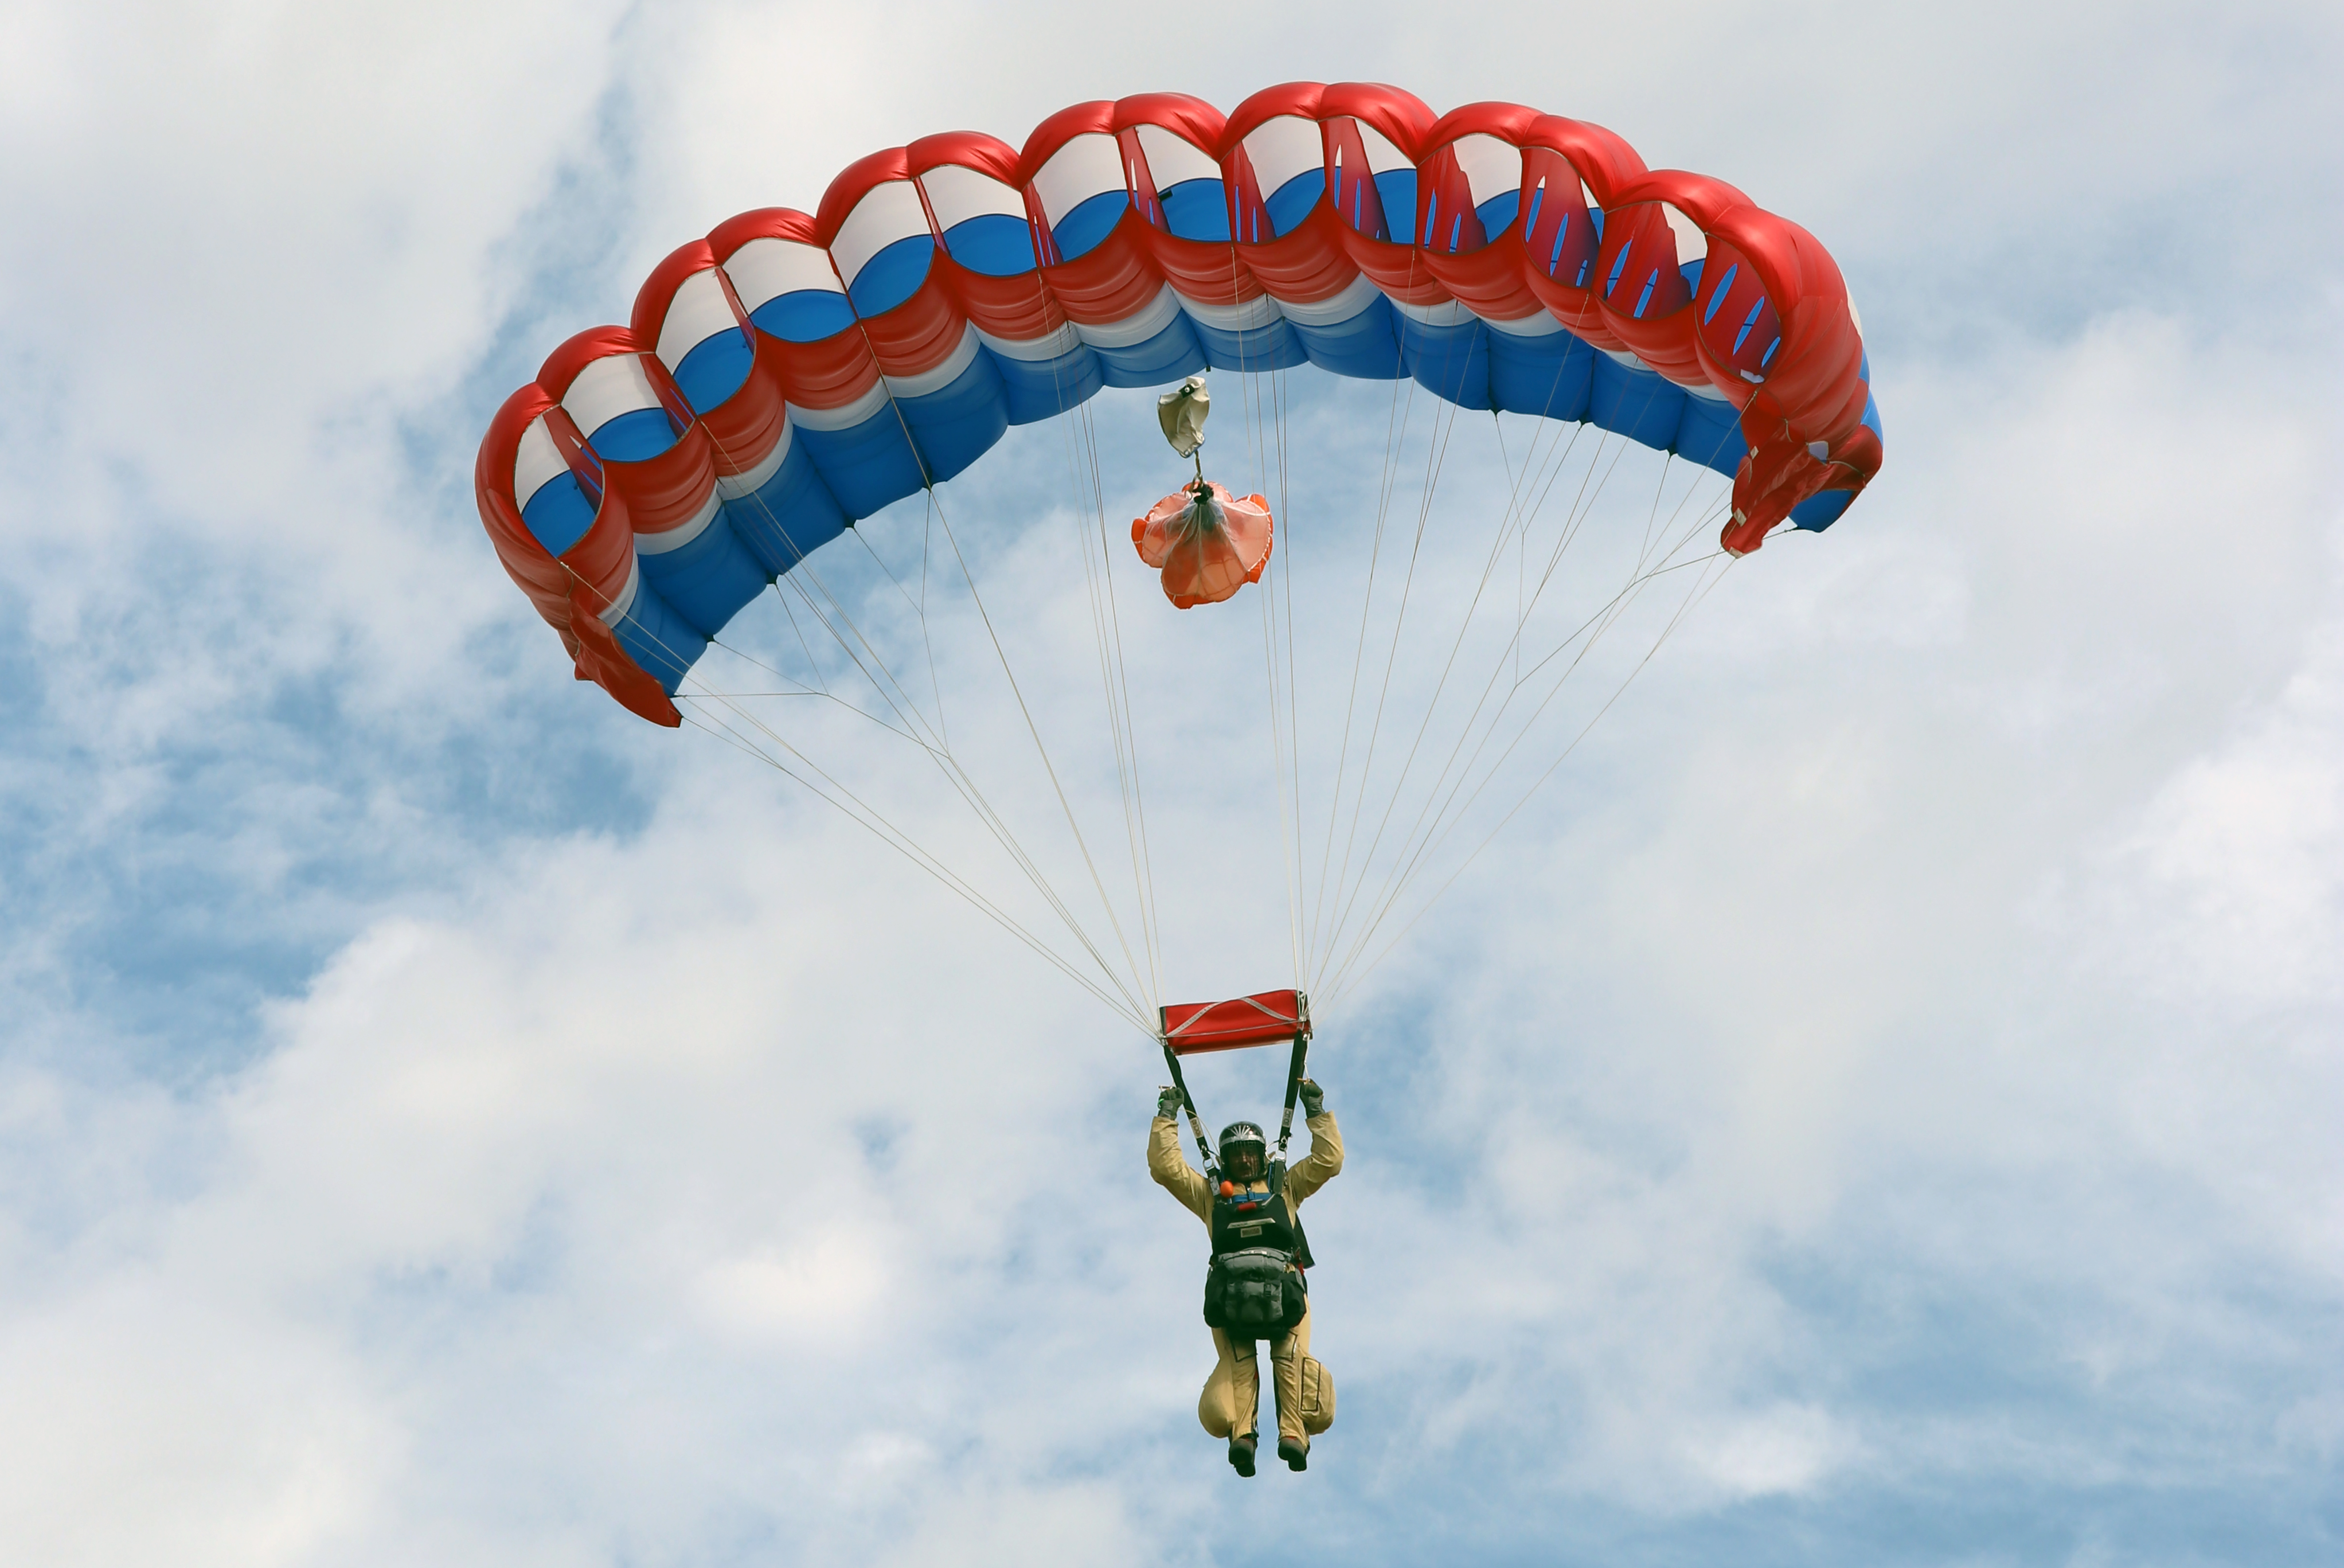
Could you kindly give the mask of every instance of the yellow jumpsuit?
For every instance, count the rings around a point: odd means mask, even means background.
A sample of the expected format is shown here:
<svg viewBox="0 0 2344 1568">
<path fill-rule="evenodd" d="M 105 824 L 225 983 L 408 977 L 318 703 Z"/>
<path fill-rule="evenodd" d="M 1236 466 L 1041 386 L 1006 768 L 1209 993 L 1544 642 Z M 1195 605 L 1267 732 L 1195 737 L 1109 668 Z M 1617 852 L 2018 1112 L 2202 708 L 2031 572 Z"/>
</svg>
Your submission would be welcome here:
<svg viewBox="0 0 2344 1568">
<path fill-rule="evenodd" d="M 1203 1389 L 1198 1406 L 1199 1422 L 1211 1435 L 1223 1438 L 1252 1432 L 1256 1425 L 1258 1400 L 1258 1367 L 1252 1342 L 1246 1342 L 1241 1359 L 1224 1330 L 1211 1331 L 1219 1360 Z M 1172 1117 L 1157 1117 L 1151 1127 L 1148 1154 L 1150 1175 L 1208 1225 L 1213 1192 L 1205 1177 L 1187 1162 L 1181 1150 L 1177 1124 Z M 1307 1442 L 1302 1414 L 1302 1361 L 1308 1354 L 1311 1322 L 1306 1297 L 1306 1311 L 1298 1325 L 1272 1347 L 1274 1385 L 1279 1436 Z M 1307 1118 L 1311 1141 L 1308 1154 L 1288 1169 L 1283 1193 L 1292 1221 L 1300 1203 L 1342 1169 L 1344 1149 L 1331 1111 Z M 1256 1181 L 1249 1189 L 1267 1194 L 1267 1181 Z"/>
</svg>

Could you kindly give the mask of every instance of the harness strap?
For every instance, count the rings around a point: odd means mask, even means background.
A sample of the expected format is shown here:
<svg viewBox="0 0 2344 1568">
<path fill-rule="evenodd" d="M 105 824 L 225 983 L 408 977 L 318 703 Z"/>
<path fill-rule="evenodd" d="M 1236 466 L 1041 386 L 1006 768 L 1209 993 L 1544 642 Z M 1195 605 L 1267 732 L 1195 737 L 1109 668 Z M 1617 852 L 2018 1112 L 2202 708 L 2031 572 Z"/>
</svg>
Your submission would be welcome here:
<svg viewBox="0 0 2344 1568">
<path fill-rule="evenodd" d="M 1187 1086 L 1178 1058 L 1167 1037 L 1162 1042 L 1166 1061 L 1187 1116 L 1208 1183 L 1217 1189 L 1220 1180 L 1216 1155 L 1205 1133 L 1200 1118 Z M 1289 1102 L 1293 1091 L 1289 1088 Z"/>
<path fill-rule="evenodd" d="M 1308 1034 L 1297 1033 L 1294 1038 L 1288 1072 L 1285 1088 L 1283 1109 L 1277 1153 L 1278 1161 L 1283 1163 L 1289 1139 L 1299 1083 L 1303 1076 L 1308 1040 Z"/>
</svg>

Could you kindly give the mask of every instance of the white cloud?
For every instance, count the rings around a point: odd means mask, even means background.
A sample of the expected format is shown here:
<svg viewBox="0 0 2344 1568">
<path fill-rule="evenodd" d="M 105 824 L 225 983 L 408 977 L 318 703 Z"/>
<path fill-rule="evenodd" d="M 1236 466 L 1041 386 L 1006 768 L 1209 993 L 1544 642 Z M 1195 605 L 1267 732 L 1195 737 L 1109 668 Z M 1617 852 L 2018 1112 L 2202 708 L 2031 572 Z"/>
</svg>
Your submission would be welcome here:
<svg viewBox="0 0 2344 1568">
<path fill-rule="evenodd" d="M 880 1308 L 892 1281 L 885 1261 L 853 1233 L 818 1233 L 784 1253 L 769 1245 L 712 1265 L 701 1277 L 701 1294 L 707 1312 L 720 1327 L 749 1338 L 773 1337 L 811 1345 L 859 1337 Z M 874 1439 L 880 1459 L 894 1454 L 904 1446 L 899 1440 Z"/>
<path fill-rule="evenodd" d="M 2142 980 L 2154 988 L 2181 991 L 2184 1000 L 2208 992 L 2263 1008 L 2334 1001 L 2340 978 L 2336 955 L 2344 950 L 2344 655 L 2333 626 L 2325 630 L 2273 704 L 2249 719 L 2248 733 L 2187 766 L 2160 790 L 2122 852 L 2137 880 L 2124 891 L 2174 912 L 2165 940 L 2137 956 Z"/>
<path fill-rule="evenodd" d="M 1812 1408 L 1795 1406 L 1771 1411 L 1688 1443 L 1692 1458 L 1731 1498 L 1747 1498 L 1806 1492 L 1836 1467 L 1840 1455 L 1834 1451 L 1845 1446 L 1828 1414 Z"/>
<path fill-rule="evenodd" d="M 1241 1560 L 1298 1518 L 1368 1562 L 1422 1556 L 1430 1539 L 1698 1547 L 1763 1506 L 1799 1506 L 1830 1559 L 1907 1503 L 1971 1556 L 2011 1544 L 1941 1502 L 2034 1488 L 2111 1556 L 2160 1550 L 2127 1521 L 2181 1494 L 2248 1500 L 2285 1543 L 2333 1461 L 2339 788 L 2331 368 L 2333 207 L 2301 198 L 2333 169 L 2333 24 L 2321 14 L 1965 15 L 1959 25 L 1854 10 L 1591 17 L 1213 12 L 1185 34 L 1138 10 L 929 11 L 918 28 L 802 6 L 644 11 L 9 13 L 0 65 L 10 229 L 0 242 L 0 508 L 27 692 L 6 763 L 12 1036 L 0 1096 L 0 1529 L 38 1563 L 1184 1560 L 1191 1541 Z M 578 689 L 469 518 L 469 447 L 486 406 L 573 326 L 619 316 L 648 261 L 737 207 L 805 205 L 860 151 L 959 123 L 1009 137 L 1071 98 L 1183 85 L 1230 104 L 1284 61 L 1408 84 L 1438 105 L 1509 95 L 1586 115 L 1811 222 L 1858 279 L 1892 441 L 1886 475 L 1844 526 L 1738 566 L 1554 782 L 1332 1025 L 1318 1057 L 1354 1154 L 1312 1217 L 1319 1340 L 1345 1403 L 1308 1475 L 1233 1494 L 1188 1412 L 1206 1367 L 1194 1224 L 1139 1177 L 1139 1131 L 1158 1067 L 1093 1003 L 857 831 L 700 736 L 656 737 Z M 1157 759 L 1170 991 L 1234 989 L 1284 948 L 1273 870 L 1232 897 L 1226 865 L 1276 866 L 1275 819 L 1224 809 L 1258 770 L 1257 621 L 1133 621 Z M 1067 737 L 1097 686 L 1057 513 L 1034 516 L 1046 439 L 947 496 L 992 581 L 1035 583 L 1010 632 L 1089 822 L 1115 821 L 1111 759 Z M 956 737 L 1037 843 L 1055 808 L 999 699 L 971 677 Z M 977 854 L 919 775 L 814 726 L 924 837 Z M 1424 592 L 1440 601 L 1488 519 L 1462 478 Z M 1266 1105 L 1276 1063 L 1199 1063 L 1208 1111 Z M 1300 501 L 1287 562 L 1353 497 L 1339 473 Z M 1297 450 L 1345 468 L 1337 419 L 1303 408 Z M 1314 678 L 1346 660 L 1337 627 L 1305 640 Z"/>
</svg>

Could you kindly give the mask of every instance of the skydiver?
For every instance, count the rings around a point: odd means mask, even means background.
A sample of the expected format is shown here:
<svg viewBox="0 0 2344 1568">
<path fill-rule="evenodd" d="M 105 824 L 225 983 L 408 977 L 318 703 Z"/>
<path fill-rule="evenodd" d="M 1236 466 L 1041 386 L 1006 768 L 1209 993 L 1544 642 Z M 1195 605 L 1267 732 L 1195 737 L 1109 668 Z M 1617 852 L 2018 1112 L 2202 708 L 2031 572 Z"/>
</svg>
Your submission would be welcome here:
<svg viewBox="0 0 2344 1568">
<path fill-rule="evenodd" d="M 1228 1460 L 1241 1477 L 1255 1474 L 1259 1378 L 1255 1343 L 1270 1339 L 1279 1455 L 1295 1472 L 1306 1470 L 1310 1434 L 1331 1424 L 1334 1390 L 1322 1366 L 1309 1358 L 1310 1318 L 1303 1269 L 1311 1261 L 1298 1220 L 1298 1205 L 1342 1169 L 1343 1149 L 1335 1120 L 1324 1108 L 1322 1089 L 1307 1078 L 1298 1084 L 1311 1142 L 1308 1155 L 1287 1171 L 1271 1166 L 1262 1128 L 1249 1121 L 1232 1123 L 1218 1135 L 1217 1152 L 1223 1178 L 1217 1191 L 1183 1156 L 1175 1117 L 1182 1103 L 1179 1090 L 1163 1089 L 1149 1137 L 1149 1174 L 1207 1225 L 1212 1250 L 1205 1309 L 1218 1359 L 1199 1396 L 1198 1419 L 1209 1434 L 1228 1439 Z"/>
</svg>

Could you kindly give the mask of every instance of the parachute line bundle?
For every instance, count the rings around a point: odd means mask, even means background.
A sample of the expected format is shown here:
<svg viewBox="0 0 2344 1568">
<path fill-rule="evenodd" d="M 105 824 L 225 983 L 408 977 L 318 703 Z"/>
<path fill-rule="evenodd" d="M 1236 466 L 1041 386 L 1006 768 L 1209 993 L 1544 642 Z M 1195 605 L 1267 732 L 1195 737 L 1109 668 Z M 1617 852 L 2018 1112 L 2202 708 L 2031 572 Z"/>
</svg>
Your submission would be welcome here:
<svg viewBox="0 0 2344 1568">
<path fill-rule="evenodd" d="M 1259 92 L 1227 116 L 1197 98 L 1167 94 L 1077 105 L 1046 119 L 1019 148 L 980 133 L 945 133 L 864 157 L 835 178 L 813 214 L 780 207 L 743 214 L 670 255 L 642 286 L 629 326 L 587 329 L 559 347 L 491 420 L 475 468 L 478 506 L 502 564 L 562 638 L 578 673 L 655 723 L 680 722 L 671 697 L 712 638 L 746 603 L 858 518 L 963 471 L 1015 425 L 1065 414 L 1105 387 L 1163 387 L 1209 367 L 1253 373 L 1309 363 L 1340 376 L 1412 379 L 1454 406 L 1583 421 L 1734 477 L 1723 548 L 1746 554 L 1779 524 L 1826 528 L 1878 469 L 1883 449 L 1859 324 L 1836 266 L 1814 236 L 1714 178 L 1646 167 L 1624 141 L 1600 127 L 1510 104 L 1474 104 L 1443 116 L 1389 85 L 1291 84 Z M 1266 508 L 1258 538 L 1197 569 L 1215 592 L 1258 576 L 1270 543 Z M 1216 506 L 1249 505 L 1213 486 Z"/>
</svg>

